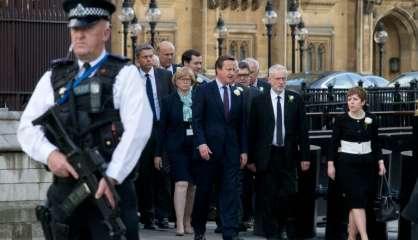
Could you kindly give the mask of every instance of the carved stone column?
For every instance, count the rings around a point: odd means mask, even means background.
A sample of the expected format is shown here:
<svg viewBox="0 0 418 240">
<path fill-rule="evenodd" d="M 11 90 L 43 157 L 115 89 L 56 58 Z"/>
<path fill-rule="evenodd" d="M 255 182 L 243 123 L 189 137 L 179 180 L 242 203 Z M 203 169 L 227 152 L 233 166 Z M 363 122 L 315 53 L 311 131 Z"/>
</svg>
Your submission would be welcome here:
<svg viewBox="0 0 418 240">
<path fill-rule="evenodd" d="M 373 73 L 373 13 L 365 14 L 363 10 L 364 8 L 364 0 L 357 0 L 356 13 L 357 20 L 356 29 L 356 49 L 357 47 L 356 56 L 356 71 L 363 73 Z"/>
</svg>

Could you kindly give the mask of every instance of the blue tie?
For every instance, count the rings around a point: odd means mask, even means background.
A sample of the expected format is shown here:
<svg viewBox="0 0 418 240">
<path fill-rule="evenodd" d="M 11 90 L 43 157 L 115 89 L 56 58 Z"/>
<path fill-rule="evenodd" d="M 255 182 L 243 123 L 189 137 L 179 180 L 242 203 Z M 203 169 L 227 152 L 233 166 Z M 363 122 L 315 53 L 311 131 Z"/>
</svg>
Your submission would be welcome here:
<svg viewBox="0 0 418 240">
<path fill-rule="evenodd" d="M 149 101 L 152 109 L 154 120 L 155 121 L 157 120 L 156 115 L 154 99 L 153 94 L 152 86 L 150 76 L 147 72 L 147 74 L 145 74 L 146 78 L 146 90 Z"/>
<path fill-rule="evenodd" d="M 277 114 L 276 125 L 277 129 L 276 136 L 277 145 L 279 146 L 283 146 L 283 141 L 282 124 L 282 113 L 280 101 L 280 96 L 278 96 L 277 99 Z"/>
</svg>

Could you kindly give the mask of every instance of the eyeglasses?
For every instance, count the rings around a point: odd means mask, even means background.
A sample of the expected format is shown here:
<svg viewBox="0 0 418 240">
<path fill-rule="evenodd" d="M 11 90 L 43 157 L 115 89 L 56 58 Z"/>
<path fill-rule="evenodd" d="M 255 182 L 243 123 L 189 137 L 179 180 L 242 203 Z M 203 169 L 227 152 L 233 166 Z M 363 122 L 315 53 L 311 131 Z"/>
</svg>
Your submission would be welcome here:
<svg viewBox="0 0 418 240">
<path fill-rule="evenodd" d="M 192 82 L 192 79 L 188 78 L 180 78 L 176 80 L 181 81 L 185 83 L 189 83 Z"/>
<path fill-rule="evenodd" d="M 238 77 L 241 78 L 248 78 L 251 76 L 248 74 L 238 74 Z"/>
</svg>

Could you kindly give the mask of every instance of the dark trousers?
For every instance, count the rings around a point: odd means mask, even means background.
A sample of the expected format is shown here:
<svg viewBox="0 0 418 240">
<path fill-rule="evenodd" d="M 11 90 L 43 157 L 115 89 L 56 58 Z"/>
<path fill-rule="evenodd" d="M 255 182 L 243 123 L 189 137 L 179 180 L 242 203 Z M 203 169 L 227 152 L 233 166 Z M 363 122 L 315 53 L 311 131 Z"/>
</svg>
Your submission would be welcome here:
<svg viewBox="0 0 418 240">
<path fill-rule="evenodd" d="M 192 216 L 192 225 L 197 235 L 198 234 L 204 234 L 206 230 L 206 226 L 213 190 L 213 186 L 216 184 L 219 190 L 219 211 L 222 224 L 223 239 L 229 239 L 238 235 L 239 227 L 239 209 L 240 201 L 238 188 L 239 174 L 239 165 L 236 164 L 232 165 L 225 164 L 225 158 L 220 161 L 208 162 L 199 159 L 196 165 L 196 189 L 194 206 Z"/>
<path fill-rule="evenodd" d="M 108 228 L 103 223 L 103 218 L 97 207 L 93 203 L 89 198 L 78 207 L 76 209 L 66 222 L 69 226 L 69 240 L 111 240 Z M 121 199 L 119 203 L 120 211 L 120 216 L 127 229 L 126 236 L 126 240 L 139 240 L 138 223 L 139 221 L 137 213 L 136 197 L 133 180 L 127 179 L 120 185 L 116 186 L 116 189 Z M 49 205 L 53 209 L 57 209 L 64 200 L 73 190 L 75 186 L 75 182 L 57 182 L 55 181 L 48 190 L 47 196 Z"/>
<path fill-rule="evenodd" d="M 250 221 L 253 215 L 253 209 L 254 187 L 254 182 L 253 173 L 247 169 L 242 169 L 241 172 L 240 177 L 241 175 L 240 188 L 241 192 L 240 193 L 241 201 L 241 205 L 240 220 L 243 222 Z"/>
<path fill-rule="evenodd" d="M 294 205 L 297 189 L 297 176 L 296 169 L 285 169 L 285 159 L 284 148 L 272 147 L 271 156 L 268 169 L 257 174 L 257 185 L 258 189 L 257 200 L 262 202 L 263 209 L 262 210 L 263 228 L 266 236 L 271 237 L 278 236 L 285 227 L 287 227 L 288 235 L 294 235 L 294 209 Z"/>
<path fill-rule="evenodd" d="M 154 127 L 150 138 L 147 143 L 147 144 L 142 153 L 139 162 L 139 170 L 138 177 L 135 183 L 138 201 L 138 207 L 141 214 L 141 221 L 145 223 L 151 223 L 156 216 L 158 219 L 167 218 L 170 208 L 170 178 L 166 169 L 164 169 L 157 171 L 154 166 L 154 161 L 156 142 L 155 136 L 156 132 L 156 128 Z M 156 210 L 154 211 L 154 205 Z"/>
</svg>

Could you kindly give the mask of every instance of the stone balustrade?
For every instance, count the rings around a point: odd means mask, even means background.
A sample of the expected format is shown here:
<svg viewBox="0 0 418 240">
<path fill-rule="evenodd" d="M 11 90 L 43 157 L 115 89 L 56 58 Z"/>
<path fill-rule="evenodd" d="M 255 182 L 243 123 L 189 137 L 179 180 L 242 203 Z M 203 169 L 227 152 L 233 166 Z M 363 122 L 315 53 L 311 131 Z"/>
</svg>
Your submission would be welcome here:
<svg viewBox="0 0 418 240">
<path fill-rule="evenodd" d="M 52 175 L 45 170 L 43 166 L 29 158 L 26 154 L 23 153 L 17 141 L 16 132 L 21 114 L 20 112 L 12 112 L 0 109 L 0 240 L 18 240 L 43 239 L 40 226 L 36 219 L 34 210 L 35 206 L 46 199 L 46 192 L 52 180 Z"/>
</svg>

